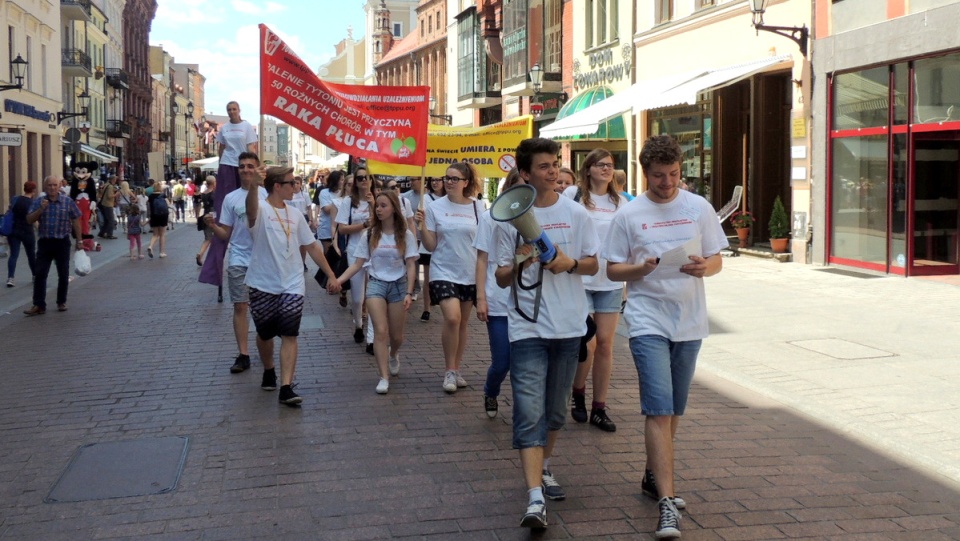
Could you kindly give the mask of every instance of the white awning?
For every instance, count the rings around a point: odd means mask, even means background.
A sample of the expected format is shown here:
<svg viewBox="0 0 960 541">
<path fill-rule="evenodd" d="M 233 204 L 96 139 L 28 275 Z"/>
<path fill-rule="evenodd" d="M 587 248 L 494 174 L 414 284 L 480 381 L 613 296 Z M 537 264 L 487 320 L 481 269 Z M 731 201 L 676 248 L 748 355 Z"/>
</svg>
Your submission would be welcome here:
<svg viewBox="0 0 960 541">
<path fill-rule="evenodd" d="M 700 70 L 637 83 L 626 90 L 596 104 L 547 126 L 540 130 L 541 137 L 549 138 L 589 134 L 595 133 L 601 123 L 609 119 L 630 111 L 634 114 L 647 110 L 681 104 L 691 104 L 696 102 L 698 93 L 709 89 L 722 87 L 783 64 L 788 65 L 792 62 L 792 55 L 781 55 L 712 70 Z"/>
<path fill-rule="evenodd" d="M 119 160 L 114 156 L 109 154 L 98 150 L 85 144 L 80 144 L 80 151 L 96 158 L 104 161 L 110 163 L 116 162 Z"/>
</svg>

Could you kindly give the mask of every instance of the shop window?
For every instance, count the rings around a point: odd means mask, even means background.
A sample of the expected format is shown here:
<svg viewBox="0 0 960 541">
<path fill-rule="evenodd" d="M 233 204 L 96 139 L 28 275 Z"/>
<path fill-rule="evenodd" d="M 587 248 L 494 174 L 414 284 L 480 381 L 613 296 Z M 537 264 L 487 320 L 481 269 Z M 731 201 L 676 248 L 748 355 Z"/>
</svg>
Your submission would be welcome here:
<svg viewBox="0 0 960 541">
<path fill-rule="evenodd" d="M 651 120 L 650 131 L 651 135 L 669 134 L 677 140 L 683 152 L 681 167 L 682 180 L 687 190 L 698 194 L 710 200 L 712 192 L 712 119 L 709 113 L 711 102 L 702 102 L 693 106 L 683 106 L 660 109 L 651 112 Z"/>
<path fill-rule="evenodd" d="M 894 102 L 894 125 L 903 125 L 908 123 L 908 113 L 909 109 L 907 104 L 909 92 L 909 65 L 906 63 L 901 63 L 893 66 L 894 76 L 894 86 L 893 90 Z"/>
<path fill-rule="evenodd" d="M 889 100 L 889 69 L 885 66 L 861 71 L 836 75 L 834 82 L 834 96 L 833 129 L 838 130 L 885 126 L 888 122 Z"/>
<path fill-rule="evenodd" d="M 926 123 L 952 121 L 960 121 L 960 54 L 954 54 L 949 56 L 919 60 L 914 63 L 914 79 L 915 83 L 914 104 L 914 123 Z"/>
<path fill-rule="evenodd" d="M 832 138 L 831 205 L 831 256 L 885 266 L 887 262 L 887 216 L 888 204 L 887 135 L 863 137 Z"/>
<path fill-rule="evenodd" d="M 891 225 L 890 258 L 889 264 L 893 267 L 906 267 L 906 230 L 907 220 L 906 216 L 907 204 L 906 200 L 908 155 L 907 148 L 907 135 L 902 133 L 893 135 L 892 173 L 893 187 L 891 209 L 892 220 Z"/>
</svg>

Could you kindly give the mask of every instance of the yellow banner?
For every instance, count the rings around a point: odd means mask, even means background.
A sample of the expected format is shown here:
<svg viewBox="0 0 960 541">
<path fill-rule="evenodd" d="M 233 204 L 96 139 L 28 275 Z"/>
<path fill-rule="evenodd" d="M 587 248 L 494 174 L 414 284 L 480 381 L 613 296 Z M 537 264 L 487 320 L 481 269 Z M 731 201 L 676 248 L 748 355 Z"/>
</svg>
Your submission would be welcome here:
<svg viewBox="0 0 960 541">
<path fill-rule="evenodd" d="M 466 162 L 473 164 L 480 178 L 495 178 L 504 177 L 516 165 L 515 152 L 517 146 L 522 140 L 532 137 L 532 116 L 527 115 L 496 124 L 475 128 L 450 127 L 430 124 L 428 128 L 426 171 L 427 177 L 440 177 L 445 175 L 446 170 L 451 163 Z M 367 159 L 369 173 L 377 175 L 419 177 L 422 173 L 421 167 L 408 165 L 394 164 Z"/>
</svg>

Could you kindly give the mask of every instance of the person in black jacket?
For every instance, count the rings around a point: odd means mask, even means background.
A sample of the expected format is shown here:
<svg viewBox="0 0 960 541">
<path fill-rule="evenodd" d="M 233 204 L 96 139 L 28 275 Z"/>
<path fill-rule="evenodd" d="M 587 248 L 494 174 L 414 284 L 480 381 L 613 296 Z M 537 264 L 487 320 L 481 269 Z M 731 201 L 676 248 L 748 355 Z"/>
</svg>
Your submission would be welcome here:
<svg viewBox="0 0 960 541">
<path fill-rule="evenodd" d="M 33 200 L 36 195 L 37 187 L 36 182 L 26 181 L 23 187 L 23 195 L 15 197 L 11 203 L 14 219 L 14 228 L 12 233 L 8 238 L 10 253 L 8 261 L 8 274 L 7 287 L 14 287 L 15 283 L 14 278 L 21 245 L 22 245 L 26 253 L 31 275 L 35 273 L 36 255 L 36 242 L 33 226 L 27 222 L 26 218 Z"/>
</svg>

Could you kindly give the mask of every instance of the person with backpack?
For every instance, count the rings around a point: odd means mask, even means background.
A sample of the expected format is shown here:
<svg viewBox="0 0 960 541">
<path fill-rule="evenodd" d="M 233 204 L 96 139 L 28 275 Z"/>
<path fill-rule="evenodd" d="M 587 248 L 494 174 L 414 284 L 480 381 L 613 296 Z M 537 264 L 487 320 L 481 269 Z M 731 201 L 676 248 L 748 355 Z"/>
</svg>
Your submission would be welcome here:
<svg viewBox="0 0 960 541">
<path fill-rule="evenodd" d="M 159 242 L 159 258 L 164 258 L 168 255 L 165 252 L 166 241 L 165 234 L 169 221 L 169 208 L 168 197 L 164 189 L 162 182 L 158 181 L 153 185 L 153 192 L 148 197 L 149 224 L 152 231 L 152 236 L 147 249 L 148 256 L 152 259 L 154 254 L 153 249 L 154 245 Z"/>
<path fill-rule="evenodd" d="M 23 195 L 15 197 L 11 202 L 9 211 L 13 218 L 13 228 L 7 236 L 10 252 L 8 262 L 8 279 L 6 284 L 8 288 L 15 286 L 14 276 L 20 252 L 21 244 L 26 253 L 31 276 L 35 274 L 36 264 L 36 243 L 33 226 L 27 222 L 27 216 L 36 193 L 37 187 L 35 182 L 27 181 L 23 187 Z"/>
</svg>

